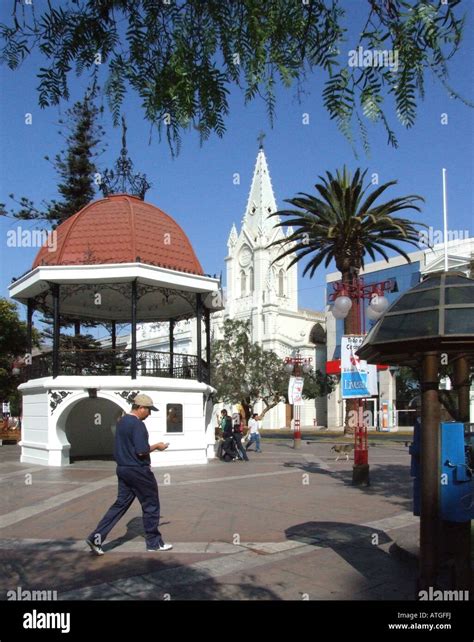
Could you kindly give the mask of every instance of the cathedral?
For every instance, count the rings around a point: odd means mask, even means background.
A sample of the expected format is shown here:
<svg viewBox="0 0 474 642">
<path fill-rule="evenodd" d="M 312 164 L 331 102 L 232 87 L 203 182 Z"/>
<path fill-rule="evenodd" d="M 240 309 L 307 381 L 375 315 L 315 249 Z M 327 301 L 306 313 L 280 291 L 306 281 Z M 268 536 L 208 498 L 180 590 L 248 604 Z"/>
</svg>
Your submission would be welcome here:
<svg viewBox="0 0 474 642">
<path fill-rule="evenodd" d="M 269 217 L 278 210 L 265 154 L 262 144 L 258 152 L 245 212 L 239 230 L 233 225 L 227 241 L 228 253 L 226 258 L 225 309 L 211 315 L 211 337 L 220 338 L 220 330 L 225 319 L 250 320 L 252 340 L 281 356 L 283 369 L 284 358 L 299 350 L 301 357 L 310 358 L 313 367 L 324 371 L 326 362 L 325 313 L 298 307 L 297 264 L 287 268 L 293 257 L 288 256 L 274 263 L 279 251 L 278 247 L 268 247 L 273 241 L 286 238 L 283 228 L 274 226 L 280 221 L 279 217 Z M 167 351 L 169 347 L 169 332 L 166 324 L 147 324 L 138 327 L 137 342 L 140 349 L 147 350 Z M 189 321 L 178 321 L 174 331 L 174 348 L 176 353 L 195 354 L 197 341 L 194 324 Z M 326 426 L 326 399 L 306 400 L 301 409 L 301 427 Z M 269 429 L 285 428 L 291 425 L 292 407 L 282 402 L 264 416 L 262 427 Z M 259 405 L 254 410 L 260 413 L 263 406 Z M 288 228 L 287 235 L 292 233 Z"/>
</svg>

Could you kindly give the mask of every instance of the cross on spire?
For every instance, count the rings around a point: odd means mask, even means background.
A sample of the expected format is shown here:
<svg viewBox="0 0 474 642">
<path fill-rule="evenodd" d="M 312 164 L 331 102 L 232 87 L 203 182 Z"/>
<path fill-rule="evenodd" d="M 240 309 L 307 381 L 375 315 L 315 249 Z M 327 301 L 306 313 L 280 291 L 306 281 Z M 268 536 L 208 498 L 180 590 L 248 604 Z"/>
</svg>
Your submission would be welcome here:
<svg viewBox="0 0 474 642">
<path fill-rule="evenodd" d="M 262 149 L 263 149 L 263 139 L 265 138 L 266 134 L 262 131 L 261 131 L 257 138 L 257 140 L 259 143 L 259 148 Z"/>
</svg>

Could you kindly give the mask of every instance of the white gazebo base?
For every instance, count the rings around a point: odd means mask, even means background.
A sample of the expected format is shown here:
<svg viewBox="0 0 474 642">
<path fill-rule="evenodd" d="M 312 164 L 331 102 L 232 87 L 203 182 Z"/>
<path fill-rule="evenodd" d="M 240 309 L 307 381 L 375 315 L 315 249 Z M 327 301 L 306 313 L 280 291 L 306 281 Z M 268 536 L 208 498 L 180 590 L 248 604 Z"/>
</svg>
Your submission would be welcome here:
<svg viewBox="0 0 474 642">
<path fill-rule="evenodd" d="M 205 464 L 215 456 L 214 450 L 215 434 L 212 418 L 212 403 L 209 396 L 215 391 L 211 386 L 192 380 L 151 377 L 139 377 L 134 380 L 124 376 L 82 376 L 49 377 L 31 380 L 23 384 L 19 388 L 23 395 L 23 407 L 21 453 L 21 462 L 49 466 L 63 466 L 71 464 L 71 460 L 110 458 L 113 454 L 115 427 L 119 418 L 131 408 L 130 399 L 138 392 L 149 394 L 158 410 L 146 420 L 150 443 L 170 442 L 167 451 L 151 453 L 151 467 L 199 464 Z M 175 409 L 182 405 L 182 425 L 176 419 Z"/>
</svg>

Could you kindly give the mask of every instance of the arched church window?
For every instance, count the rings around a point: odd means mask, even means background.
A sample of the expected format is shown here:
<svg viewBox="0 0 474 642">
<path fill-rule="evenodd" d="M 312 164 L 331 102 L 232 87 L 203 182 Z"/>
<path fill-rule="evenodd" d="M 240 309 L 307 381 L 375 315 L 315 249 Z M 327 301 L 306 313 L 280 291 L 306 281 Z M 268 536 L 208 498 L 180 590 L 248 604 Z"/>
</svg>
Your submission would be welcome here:
<svg viewBox="0 0 474 642">
<path fill-rule="evenodd" d="M 324 329 L 320 323 L 316 323 L 311 330 L 309 338 L 309 342 L 315 344 L 326 344 L 326 333 Z"/>
<path fill-rule="evenodd" d="M 246 294 L 247 285 L 246 280 L 246 275 L 244 271 L 245 270 L 241 270 L 240 276 L 241 284 L 241 296 L 245 296 Z"/>
<path fill-rule="evenodd" d="M 284 273 L 283 269 L 280 269 L 278 277 L 278 282 L 279 296 L 281 296 L 281 297 L 285 295 L 284 288 Z"/>
<path fill-rule="evenodd" d="M 254 272 L 253 268 L 250 268 L 249 271 L 249 291 L 252 292 L 254 291 Z"/>
</svg>

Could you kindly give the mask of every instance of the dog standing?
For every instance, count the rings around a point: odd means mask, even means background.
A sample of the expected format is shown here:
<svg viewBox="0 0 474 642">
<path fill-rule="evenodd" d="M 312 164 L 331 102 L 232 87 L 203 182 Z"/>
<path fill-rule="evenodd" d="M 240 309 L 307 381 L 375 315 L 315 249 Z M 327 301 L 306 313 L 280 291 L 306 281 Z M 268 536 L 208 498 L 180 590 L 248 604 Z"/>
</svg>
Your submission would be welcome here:
<svg viewBox="0 0 474 642">
<path fill-rule="evenodd" d="M 338 454 L 337 455 L 335 461 L 338 461 L 341 457 L 345 456 L 347 462 L 349 459 L 349 454 L 352 450 L 355 447 L 351 444 L 336 444 L 330 449 L 333 451 Z"/>
</svg>

